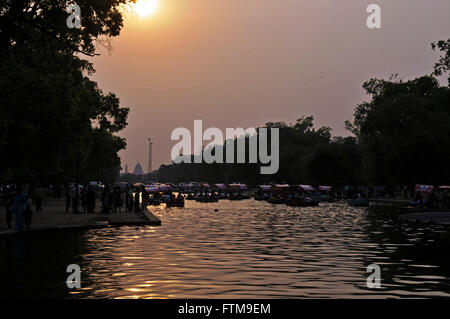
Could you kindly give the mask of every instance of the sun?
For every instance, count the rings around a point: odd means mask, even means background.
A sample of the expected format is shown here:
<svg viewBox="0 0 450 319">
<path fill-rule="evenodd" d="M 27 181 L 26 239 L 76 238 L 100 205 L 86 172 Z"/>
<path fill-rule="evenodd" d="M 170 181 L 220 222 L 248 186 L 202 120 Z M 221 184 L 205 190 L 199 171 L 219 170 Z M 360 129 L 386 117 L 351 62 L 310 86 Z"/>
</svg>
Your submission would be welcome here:
<svg viewBox="0 0 450 319">
<path fill-rule="evenodd" d="M 151 15 L 155 13 L 158 8 L 158 0 L 137 0 L 135 4 L 133 9 L 139 17 L 146 17 Z"/>
</svg>

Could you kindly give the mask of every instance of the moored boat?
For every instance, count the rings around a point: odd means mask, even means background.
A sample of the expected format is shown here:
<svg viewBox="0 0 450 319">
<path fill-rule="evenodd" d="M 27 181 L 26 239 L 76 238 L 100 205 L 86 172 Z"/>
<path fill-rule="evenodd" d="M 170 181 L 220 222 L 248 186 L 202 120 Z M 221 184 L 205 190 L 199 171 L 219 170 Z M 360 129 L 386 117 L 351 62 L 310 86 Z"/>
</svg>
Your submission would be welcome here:
<svg viewBox="0 0 450 319">
<path fill-rule="evenodd" d="M 267 201 L 268 203 L 276 205 L 285 204 L 285 200 L 281 198 L 269 198 Z"/>
<path fill-rule="evenodd" d="M 184 199 L 182 200 L 176 200 L 168 202 L 166 202 L 166 207 L 184 207 L 185 205 L 185 201 Z"/>
<path fill-rule="evenodd" d="M 357 198 L 355 199 L 351 199 L 347 201 L 348 205 L 354 207 L 368 207 L 369 205 L 369 200 L 365 198 Z"/>
<path fill-rule="evenodd" d="M 265 200 L 267 199 L 267 196 L 263 194 L 256 193 L 254 196 L 254 199 L 258 201 Z"/>
<path fill-rule="evenodd" d="M 195 200 L 198 202 L 218 202 L 219 200 L 219 198 L 213 197 L 200 197 Z"/>
<path fill-rule="evenodd" d="M 304 198 L 300 199 L 291 199 L 286 202 L 286 205 L 294 207 L 310 207 L 317 206 L 319 205 L 319 201 L 309 198 Z"/>
<path fill-rule="evenodd" d="M 228 199 L 233 201 L 240 200 L 250 199 L 251 197 L 249 195 L 243 194 L 229 194 Z"/>
</svg>

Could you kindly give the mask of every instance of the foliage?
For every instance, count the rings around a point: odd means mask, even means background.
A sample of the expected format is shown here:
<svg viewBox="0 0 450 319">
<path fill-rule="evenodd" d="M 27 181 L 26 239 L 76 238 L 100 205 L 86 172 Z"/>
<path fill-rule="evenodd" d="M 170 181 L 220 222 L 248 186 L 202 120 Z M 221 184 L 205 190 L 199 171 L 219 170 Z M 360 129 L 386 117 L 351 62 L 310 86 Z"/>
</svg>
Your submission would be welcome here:
<svg viewBox="0 0 450 319">
<path fill-rule="evenodd" d="M 370 79 L 362 86 L 371 97 L 371 101 L 362 103 L 356 108 L 352 122 L 347 122 L 347 126 L 355 134 L 361 147 L 362 157 L 362 174 L 367 182 L 387 184 L 411 184 L 418 183 L 441 184 L 450 182 L 450 170 L 448 163 L 450 156 L 450 87 L 440 86 L 438 80 L 432 76 L 424 76 L 408 81 L 400 80 L 396 78 L 389 80 Z M 439 41 L 437 46 L 445 51 L 435 68 L 435 74 L 440 75 L 449 70 L 449 41 Z"/>
<path fill-rule="evenodd" d="M 433 74 L 436 76 L 440 76 L 446 74 L 444 73 L 449 73 L 448 78 L 448 85 L 450 85 L 450 39 L 446 39 L 448 40 L 441 40 L 434 43 L 432 43 L 432 48 L 434 51 L 438 50 L 442 52 L 443 54 L 435 65 Z"/>
<path fill-rule="evenodd" d="M 71 1 L 23 1 L 3 1 L 0 5 L 0 90 L 0 142 L 1 164 L 0 182 L 44 182 L 53 183 L 78 179 L 86 180 L 92 177 L 111 180 L 113 175 L 117 175 L 121 163 L 116 153 L 126 145 L 124 140 L 114 135 L 125 127 L 129 109 L 120 106 L 120 100 L 112 93 L 104 94 L 89 77 L 94 71 L 92 65 L 80 57 L 80 53 L 95 55 L 95 41 L 102 36 L 110 37 L 118 35 L 122 26 L 122 18 L 118 6 L 126 1 L 77 1 L 82 11 L 82 29 L 69 29 L 66 25 L 67 12 L 66 8 Z"/>
<path fill-rule="evenodd" d="M 251 184 L 274 182 L 303 183 L 325 183 L 333 181 L 340 183 L 352 183 L 358 181 L 357 170 L 359 166 L 359 149 L 354 138 L 339 138 L 331 139 L 331 129 L 327 127 L 322 127 L 316 130 L 313 124 L 313 116 L 299 118 L 294 125 L 281 122 L 271 122 L 266 124 L 265 128 L 279 128 L 280 132 L 280 159 L 279 172 L 274 175 L 259 175 L 259 169 L 262 163 L 252 164 L 209 164 L 203 163 L 199 164 L 189 163 L 162 165 L 158 171 L 158 179 L 162 181 L 178 182 L 187 181 L 203 181 L 215 183 L 224 182 L 231 183 L 237 181 L 245 182 Z M 246 142 L 246 153 L 248 157 L 248 136 Z M 222 153 L 226 154 L 226 145 Z M 234 141 L 236 150 L 237 138 Z"/>
</svg>

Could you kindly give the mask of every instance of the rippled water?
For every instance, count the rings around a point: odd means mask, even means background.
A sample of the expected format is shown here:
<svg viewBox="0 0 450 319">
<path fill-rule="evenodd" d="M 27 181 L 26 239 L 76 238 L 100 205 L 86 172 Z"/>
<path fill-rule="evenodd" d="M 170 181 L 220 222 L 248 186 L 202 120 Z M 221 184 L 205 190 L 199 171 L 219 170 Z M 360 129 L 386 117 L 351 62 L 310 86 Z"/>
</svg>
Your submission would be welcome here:
<svg viewBox="0 0 450 319">
<path fill-rule="evenodd" d="M 0 238 L 0 296 L 128 298 L 294 298 L 311 297 L 380 298 L 450 296 L 449 228 L 441 226 L 410 224 L 383 217 L 369 215 L 364 209 L 352 208 L 342 204 L 322 204 L 318 207 L 306 208 L 294 208 L 249 200 L 237 202 L 227 201 L 206 204 L 187 201 L 186 208 L 150 208 L 162 221 L 162 227 L 127 227 L 71 232 L 45 232 L 4 238 Z M 82 270 L 82 289 L 73 291 L 66 287 L 66 267 L 70 264 L 79 264 Z M 374 263 L 381 266 L 382 289 L 368 289 L 366 285 L 366 267 Z"/>
</svg>

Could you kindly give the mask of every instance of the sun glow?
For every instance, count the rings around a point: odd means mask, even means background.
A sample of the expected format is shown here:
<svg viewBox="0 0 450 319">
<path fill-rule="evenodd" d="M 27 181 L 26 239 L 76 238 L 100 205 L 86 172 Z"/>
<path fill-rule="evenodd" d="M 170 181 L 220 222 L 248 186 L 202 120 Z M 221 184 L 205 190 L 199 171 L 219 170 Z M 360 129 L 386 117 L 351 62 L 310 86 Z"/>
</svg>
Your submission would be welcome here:
<svg viewBox="0 0 450 319">
<path fill-rule="evenodd" d="M 137 0 L 133 7 L 133 9 L 139 17 L 146 17 L 154 14 L 158 8 L 158 0 Z"/>
</svg>

